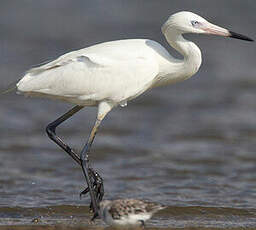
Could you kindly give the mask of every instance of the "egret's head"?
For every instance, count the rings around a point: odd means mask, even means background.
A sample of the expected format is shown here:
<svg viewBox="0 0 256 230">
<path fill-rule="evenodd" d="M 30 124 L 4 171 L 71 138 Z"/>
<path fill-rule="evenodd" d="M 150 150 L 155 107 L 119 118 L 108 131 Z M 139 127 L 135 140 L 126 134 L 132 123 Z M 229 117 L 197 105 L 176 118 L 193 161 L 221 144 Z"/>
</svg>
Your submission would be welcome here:
<svg viewBox="0 0 256 230">
<path fill-rule="evenodd" d="M 232 32 L 226 29 L 213 24 L 209 22 L 200 16 L 193 13 L 191 12 L 183 11 L 174 14 L 169 17 L 162 27 L 162 31 L 164 34 L 171 33 L 181 34 L 186 33 L 210 34 L 228 37 L 232 37 L 235 38 L 250 41 L 254 41 L 251 39 L 243 35 Z"/>
</svg>

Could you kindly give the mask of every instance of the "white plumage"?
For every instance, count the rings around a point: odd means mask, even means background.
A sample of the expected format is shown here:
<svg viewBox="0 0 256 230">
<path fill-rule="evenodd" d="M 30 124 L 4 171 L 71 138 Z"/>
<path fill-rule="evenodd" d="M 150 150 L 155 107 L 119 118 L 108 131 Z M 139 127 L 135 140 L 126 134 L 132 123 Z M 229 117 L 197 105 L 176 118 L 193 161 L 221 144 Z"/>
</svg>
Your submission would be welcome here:
<svg viewBox="0 0 256 230">
<path fill-rule="evenodd" d="M 110 102 L 114 105 L 130 100 L 139 95 L 149 88 L 154 86 L 167 73 L 166 68 L 168 64 L 173 66 L 172 69 L 177 65 L 176 69 L 182 64 L 178 62 L 171 63 L 173 59 L 160 44 L 150 40 L 140 39 L 124 40 L 108 42 L 96 45 L 80 50 L 71 52 L 60 57 L 54 61 L 39 67 L 29 70 L 17 85 L 18 91 L 33 96 L 38 96 L 55 98 L 81 105 L 97 105 L 100 101 L 105 100 Z M 173 81 L 177 76 L 176 71 L 168 73 L 173 75 Z"/>
<path fill-rule="evenodd" d="M 112 107 L 135 98 L 149 88 L 170 84 L 178 81 L 185 80 L 197 72 L 201 64 L 201 53 L 199 48 L 193 43 L 184 39 L 182 33 L 196 33 L 215 34 L 225 36 L 232 36 L 232 34 L 227 30 L 212 24 L 201 17 L 190 12 L 180 12 L 171 16 L 162 27 L 162 31 L 170 45 L 183 55 L 185 59 L 181 60 L 173 58 L 163 46 L 154 41 L 146 39 L 131 39 L 107 42 L 99 44 L 62 55 L 57 59 L 49 63 L 36 68 L 31 68 L 17 84 L 17 90 L 27 95 L 34 96 L 48 97 L 62 100 L 83 106 L 87 105 L 92 106 L 98 105 L 102 101 L 109 103 Z"/>
<path fill-rule="evenodd" d="M 101 200 L 103 196 L 103 184 L 102 179 L 97 172 L 88 167 L 88 154 L 98 128 L 107 113 L 115 106 L 120 105 L 125 106 L 128 101 L 138 96 L 148 89 L 169 84 L 187 79 L 197 72 L 201 64 L 201 53 L 199 48 L 193 43 L 183 38 L 182 34 L 187 33 L 213 34 L 222 36 L 238 38 L 243 40 L 252 41 L 250 38 L 230 31 L 210 23 L 201 17 L 190 12 L 179 12 L 169 17 L 169 18 L 162 27 L 162 31 L 168 42 L 173 48 L 183 55 L 184 59 L 176 59 L 171 56 L 166 49 L 156 42 L 148 39 L 136 39 L 115 41 L 103 43 L 79 50 L 68 53 L 49 63 L 36 68 L 31 68 L 17 84 L 17 91 L 29 96 L 34 96 L 47 97 L 53 99 L 57 99 L 76 104 L 76 106 L 58 119 L 47 126 L 47 133 L 51 139 L 55 142 L 71 156 L 77 163 L 81 164 L 88 186 L 84 193 L 90 192 L 93 210 L 97 215 L 98 209 L 97 202 Z M 98 106 L 98 113 L 96 121 L 87 143 L 81 152 L 80 157 L 56 135 L 55 131 L 56 127 L 81 109 L 84 106 Z"/>
</svg>

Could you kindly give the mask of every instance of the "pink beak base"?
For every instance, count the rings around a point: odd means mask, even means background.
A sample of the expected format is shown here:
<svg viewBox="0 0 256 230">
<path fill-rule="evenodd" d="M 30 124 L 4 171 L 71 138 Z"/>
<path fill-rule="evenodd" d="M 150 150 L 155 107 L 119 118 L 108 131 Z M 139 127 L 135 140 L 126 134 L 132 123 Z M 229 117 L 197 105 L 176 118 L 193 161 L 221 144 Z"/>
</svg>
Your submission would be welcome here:
<svg viewBox="0 0 256 230">
<path fill-rule="evenodd" d="M 236 33 L 223 28 L 215 25 L 214 24 L 210 24 L 210 25 L 202 29 L 209 34 L 212 34 L 222 36 L 229 37 L 242 40 L 249 41 L 254 41 L 254 40 L 248 37 L 241 34 Z"/>
</svg>

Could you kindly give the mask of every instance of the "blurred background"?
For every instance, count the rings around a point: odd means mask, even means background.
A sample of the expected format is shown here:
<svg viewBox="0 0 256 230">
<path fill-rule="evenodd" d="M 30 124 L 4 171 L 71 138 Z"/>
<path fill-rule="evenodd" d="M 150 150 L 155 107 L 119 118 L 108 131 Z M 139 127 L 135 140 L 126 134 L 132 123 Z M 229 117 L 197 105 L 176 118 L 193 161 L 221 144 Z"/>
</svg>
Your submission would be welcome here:
<svg viewBox="0 0 256 230">
<path fill-rule="evenodd" d="M 166 204 L 170 207 L 169 211 L 179 208 L 181 217 L 171 219 L 173 226 L 185 226 L 189 218 L 181 216 L 194 206 L 200 216 L 203 208 L 211 208 L 206 213 L 216 212 L 221 206 L 235 210 L 227 222 L 223 213 L 223 219 L 214 218 L 214 226 L 256 226 L 256 221 L 253 211 L 256 207 L 256 107 L 255 103 L 256 93 L 256 44 L 234 39 L 200 35 L 185 35 L 192 40 L 202 49 L 203 61 L 200 71 L 193 77 L 187 81 L 166 87 L 153 89 L 131 102 L 124 108 L 116 108 L 105 119 L 92 148 L 91 162 L 105 180 L 105 198 L 120 198 L 132 197 L 152 200 Z M 176 57 L 181 57 L 167 43 L 161 33 L 160 27 L 171 14 L 183 10 L 191 11 L 204 17 L 213 23 L 256 39 L 255 23 L 256 2 L 252 0 L 212 1 L 196 0 L 192 1 L 166 0 L 107 0 L 87 0 L 63 1 L 51 0 L 38 1 L 26 0 L 2 0 L 0 11 L 0 88 L 4 89 L 11 83 L 19 79 L 25 71 L 35 65 L 55 58 L 64 53 L 105 41 L 132 38 L 150 38 L 161 43 Z M 18 220 L 23 224 L 27 221 L 22 212 L 28 208 L 49 207 L 53 209 L 62 205 L 79 206 L 88 206 L 89 201 L 88 197 L 79 200 L 79 192 L 83 190 L 85 182 L 81 170 L 66 153 L 49 140 L 45 132 L 46 125 L 70 109 L 73 105 L 42 99 L 26 98 L 12 93 L 1 97 L 0 122 L 0 224 L 13 223 Z M 96 108 L 88 108 L 81 111 L 58 129 L 58 133 L 72 146 L 79 151 L 85 142 L 96 116 Z M 203 216 L 198 219 L 194 219 L 191 225 L 209 226 L 212 222 Z M 162 224 L 168 226 L 169 217 Z M 17 215 L 15 207 L 20 207 Z"/>
</svg>

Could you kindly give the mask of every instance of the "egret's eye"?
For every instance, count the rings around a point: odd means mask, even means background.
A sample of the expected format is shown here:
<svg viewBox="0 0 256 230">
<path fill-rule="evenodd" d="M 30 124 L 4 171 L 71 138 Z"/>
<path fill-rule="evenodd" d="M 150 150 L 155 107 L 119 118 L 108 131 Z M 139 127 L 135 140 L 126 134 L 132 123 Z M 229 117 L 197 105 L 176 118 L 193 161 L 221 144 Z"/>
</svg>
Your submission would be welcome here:
<svg viewBox="0 0 256 230">
<path fill-rule="evenodd" d="M 195 20 L 191 21 L 192 26 L 196 27 L 201 24 L 197 21 L 193 21 Z"/>
</svg>

